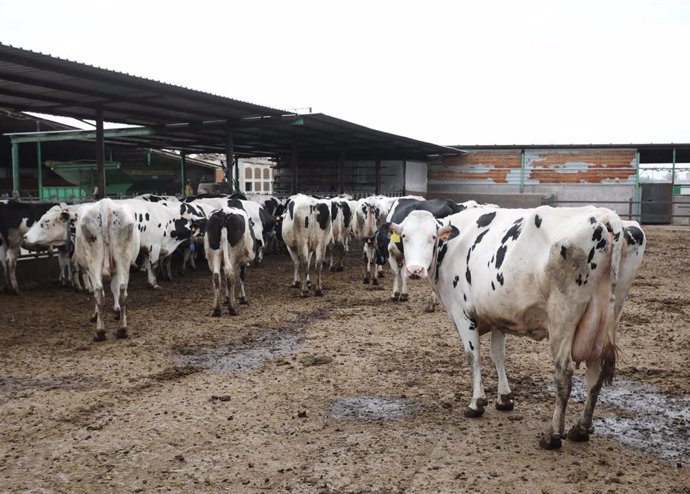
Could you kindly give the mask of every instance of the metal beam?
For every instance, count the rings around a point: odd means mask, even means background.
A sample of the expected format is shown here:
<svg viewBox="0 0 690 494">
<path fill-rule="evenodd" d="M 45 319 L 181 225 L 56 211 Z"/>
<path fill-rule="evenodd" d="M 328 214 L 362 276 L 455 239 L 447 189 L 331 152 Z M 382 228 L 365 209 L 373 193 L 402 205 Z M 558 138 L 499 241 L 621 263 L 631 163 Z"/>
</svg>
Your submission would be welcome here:
<svg viewBox="0 0 690 494">
<path fill-rule="evenodd" d="M 12 162 L 12 175 L 13 191 L 13 195 L 15 198 L 19 197 L 20 178 L 19 167 L 20 166 L 19 159 L 19 153 L 18 144 L 13 142 L 11 146 Z"/>
<path fill-rule="evenodd" d="M 184 198 L 185 195 L 186 177 L 186 154 L 183 150 L 180 153 L 180 174 L 181 190 L 181 194 Z"/>
<path fill-rule="evenodd" d="M 97 171 L 97 180 L 98 192 L 97 197 L 98 199 L 106 197 L 105 159 L 105 153 L 103 111 L 102 106 L 97 106 L 95 111 L 96 123 L 96 149 Z"/>
<path fill-rule="evenodd" d="M 381 161 L 380 159 L 376 159 L 375 164 L 375 194 L 378 195 L 380 194 L 381 171 Z"/>
</svg>

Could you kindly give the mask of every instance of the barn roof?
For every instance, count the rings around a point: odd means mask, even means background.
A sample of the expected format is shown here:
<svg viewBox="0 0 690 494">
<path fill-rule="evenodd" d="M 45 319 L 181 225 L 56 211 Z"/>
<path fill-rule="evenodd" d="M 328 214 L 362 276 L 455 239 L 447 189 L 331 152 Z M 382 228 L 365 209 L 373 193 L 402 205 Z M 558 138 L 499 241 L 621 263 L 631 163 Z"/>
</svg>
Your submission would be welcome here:
<svg viewBox="0 0 690 494">
<path fill-rule="evenodd" d="M 177 149 L 192 153 L 225 151 L 228 131 L 232 131 L 234 152 L 240 156 L 290 156 L 295 149 L 303 157 L 338 156 L 341 152 L 349 159 L 414 159 L 427 160 L 431 157 L 456 153 L 454 149 L 379 131 L 322 114 L 298 115 L 294 113 L 88 65 L 6 45 L 0 43 L 0 106 L 19 111 L 27 111 L 94 120 L 97 108 L 102 108 L 104 121 L 154 128 L 156 132 L 149 135 L 122 137 L 119 141 L 144 147 Z"/>
</svg>

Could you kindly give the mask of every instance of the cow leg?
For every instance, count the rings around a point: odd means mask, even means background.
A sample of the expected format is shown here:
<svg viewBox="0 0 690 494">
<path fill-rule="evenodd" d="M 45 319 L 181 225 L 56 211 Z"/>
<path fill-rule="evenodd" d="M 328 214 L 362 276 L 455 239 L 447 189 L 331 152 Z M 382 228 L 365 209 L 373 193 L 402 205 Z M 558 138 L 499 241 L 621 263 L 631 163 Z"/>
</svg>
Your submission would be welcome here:
<svg viewBox="0 0 690 494">
<path fill-rule="evenodd" d="M 484 413 L 487 402 L 482 382 L 481 374 L 479 336 L 475 323 L 473 322 L 462 313 L 461 308 L 458 308 L 460 314 L 454 313 L 453 319 L 462 341 L 467 359 L 472 371 L 473 391 L 471 402 L 465 412 L 465 416 L 471 418 L 481 417 Z"/>
<path fill-rule="evenodd" d="M 119 288 L 120 284 L 119 276 L 116 273 L 112 277 L 110 286 L 113 297 L 113 305 L 114 319 L 119 321 L 121 318 L 120 292 Z"/>
<path fill-rule="evenodd" d="M 301 287 L 301 291 L 300 296 L 304 297 L 308 296 L 309 286 L 310 282 L 309 277 L 309 268 L 311 259 L 311 255 L 306 255 L 304 260 L 300 262 L 301 274 L 301 281 L 302 279 Z"/>
<path fill-rule="evenodd" d="M 323 296 L 322 277 L 322 271 L 324 263 L 325 257 L 325 252 L 323 252 L 323 247 L 319 247 L 319 249 L 316 253 L 316 263 L 315 267 L 317 275 L 317 282 L 315 290 L 315 296 Z"/>
<path fill-rule="evenodd" d="M 399 301 L 401 293 L 398 291 L 400 278 L 401 278 L 401 270 L 398 265 L 397 261 L 393 255 L 389 253 L 389 263 L 393 276 L 391 300 L 395 302 Z"/>
<path fill-rule="evenodd" d="M 296 252 L 294 252 L 289 246 L 287 249 L 290 256 L 293 262 L 294 270 L 293 275 L 293 279 L 292 288 L 300 288 L 300 264 L 299 257 Z"/>
<path fill-rule="evenodd" d="M 371 277 L 371 263 L 373 256 L 373 248 L 369 245 L 365 243 L 363 249 L 363 253 L 365 269 L 365 276 L 363 282 L 365 284 L 369 284 Z M 375 277 L 373 280 L 373 284 L 379 284 Z"/>
<path fill-rule="evenodd" d="M 16 277 L 16 272 L 17 258 L 19 253 L 19 249 L 9 248 L 8 247 L 6 257 L 6 268 L 10 287 L 13 292 L 18 295 L 21 293 L 19 290 Z"/>
<path fill-rule="evenodd" d="M 169 255 L 162 259 L 161 264 L 162 268 L 163 276 L 166 281 L 172 281 L 171 263 L 172 259 L 172 254 Z"/>
<path fill-rule="evenodd" d="M 245 291 L 244 282 L 246 270 L 246 266 L 242 266 L 240 269 L 239 284 L 240 289 L 240 293 L 239 300 L 240 304 L 247 304 L 248 302 Z"/>
<path fill-rule="evenodd" d="M 502 411 L 511 411 L 514 407 L 514 400 L 508 382 L 505 370 L 505 334 L 495 328 L 491 333 L 491 350 L 490 352 L 491 358 L 496 368 L 498 379 L 498 396 L 495 405 L 496 409 Z"/>
<path fill-rule="evenodd" d="M 346 251 L 345 246 L 342 242 L 341 244 L 338 244 L 338 259 L 339 257 L 338 263 L 336 267 L 336 271 L 340 272 L 344 271 L 344 259 L 345 253 Z"/>
<path fill-rule="evenodd" d="M 579 442 L 588 440 L 592 424 L 593 413 L 604 378 L 600 360 L 587 361 L 586 386 L 586 399 L 582 414 L 578 421 L 569 431 L 567 436 L 569 440 Z"/>
<path fill-rule="evenodd" d="M 117 271 L 114 275 L 111 284 L 111 289 L 113 296 L 116 301 L 116 305 L 119 305 L 116 319 L 119 319 L 119 325 L 116 334 L 116 338 L 127 338 L 127 297 L 128 295 L 127 290 L 129 274 L 128 268 L 124 269 L 118 265 Z"/>
<path fill-rule="evenodd" d="M 225 266 L 225 277 L 226 291 L 228 302 L 228 313 L 233 316 L 238 315 L 238 309 L 236 295 L 235 293 L 236 289 L 237 279 L 237 274 L 234 268 L 232 267 Z"/>
<path fill-rule="evenodd" d="M 438 299 L 436 293 L 432 290 L 426 307 L 425 308 L 425 312 L 430 313 L 431 313 L 435 312 L 436 306 L 439 304 Z"/>
<path fill-rule="evenodd" d="M 384 274 L 383 267 L 379 265 L 376 265 L 377 277 L 380 278 L 384 278 L 385 276 Z"/>
<path fill-rule="evenodd" d="M 212 281 L 214 297 L 212 313 L 212 316 L 217 317 L 221 315 L 220 302 L 221 276 L 220 269 L 221 271 L 222 253 L 220 250 L 215 250 L 207 249 L 206 255 L 210 271 L 212 272 Z"/>
<path fill-rule="evenodd" d="M 564 435 L 565 419 L 565 414 L 568 400 L 571 392 L 572 382 L 573 367 L 571 359 L 572 338 L 556 337 L 552 336 L 551 343 L 551 349 L 554 356 L 554 363 L 555 371 L 554 380 L 556 391 L 556 403 L 552 423 L 548 431 L 540 440 L 540 446 L 545 449 L 557 449 L 561 447 L 561 440 Z"/>
<path fill-rule="evenodd" d="M 105 296 L 102 284 L 91 283 L 94 285 L 95 308 L 96 324 L 97 324 L 96 331 L 94 338 L 95 342 L 103 341 L 106 339 L 104 322 L 103 321 L 103 317 L 105 302 Z"/>
<path fill-rule="evenodd" d="M 58 250 L 59 277 L 58 282 L 61 287 L 66 287 L 69 283 L 69 256 L 64 246 L 59 246 Z"/>
<path fill-rule="evenodd" d="M 154 289 L 158 289 L 159 287 L 153 267 L 153 263 L 150 257 L 146 254 L 144 261 L 144 267 L 147 273 L 148 282 L 150 287 Z"/>
</svg>

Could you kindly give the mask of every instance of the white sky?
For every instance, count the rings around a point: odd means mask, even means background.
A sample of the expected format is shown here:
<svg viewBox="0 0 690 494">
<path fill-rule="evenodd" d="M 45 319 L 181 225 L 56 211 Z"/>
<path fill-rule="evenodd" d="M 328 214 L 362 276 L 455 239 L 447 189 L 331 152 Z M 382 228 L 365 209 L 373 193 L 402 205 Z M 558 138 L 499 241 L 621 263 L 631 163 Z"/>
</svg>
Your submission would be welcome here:
<svg viewBox="0 0 690 494">
<path fill-rule="evenodd" d="M 54 1 L 0 0 L 0 41 L 7 44 L 279 109 L 321 112 L 373 128 L 439 144 L 501 144 L 690 142 L 690 0 L 574 1 L 493 0 L 457 1 L 257 1 Z"/>
</svg>

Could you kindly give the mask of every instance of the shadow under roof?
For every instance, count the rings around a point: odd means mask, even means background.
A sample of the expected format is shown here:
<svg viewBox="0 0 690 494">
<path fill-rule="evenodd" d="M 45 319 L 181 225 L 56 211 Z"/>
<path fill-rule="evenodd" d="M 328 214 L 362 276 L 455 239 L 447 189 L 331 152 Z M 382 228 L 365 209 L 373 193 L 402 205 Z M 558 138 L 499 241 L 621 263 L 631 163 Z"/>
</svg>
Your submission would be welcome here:
<svg viewBox="0 0 690 494">
<path fill-rule="evenodd" d="M 299 157 L 309 158 L 382 159 L 410 159 L 425 160 L 460 152 L 455 149 L 382 132 L 322 114 L 301 115 L 88 65 L 6 45 L 0 43 L 0 106 L 17 111 L 28 111 L 91 120 L 95 118 L 97 107 L 102 108 L 104 121 L 155 128 L 153 135 L 117 137 L 117 143 L 161 149 L 178 149 L 190 153 L 225 152 L 228 132 L 232 132 L 234 152 L 240 157 L 263 156 L 288 157 L 295 151 Z"/>
</svg>

